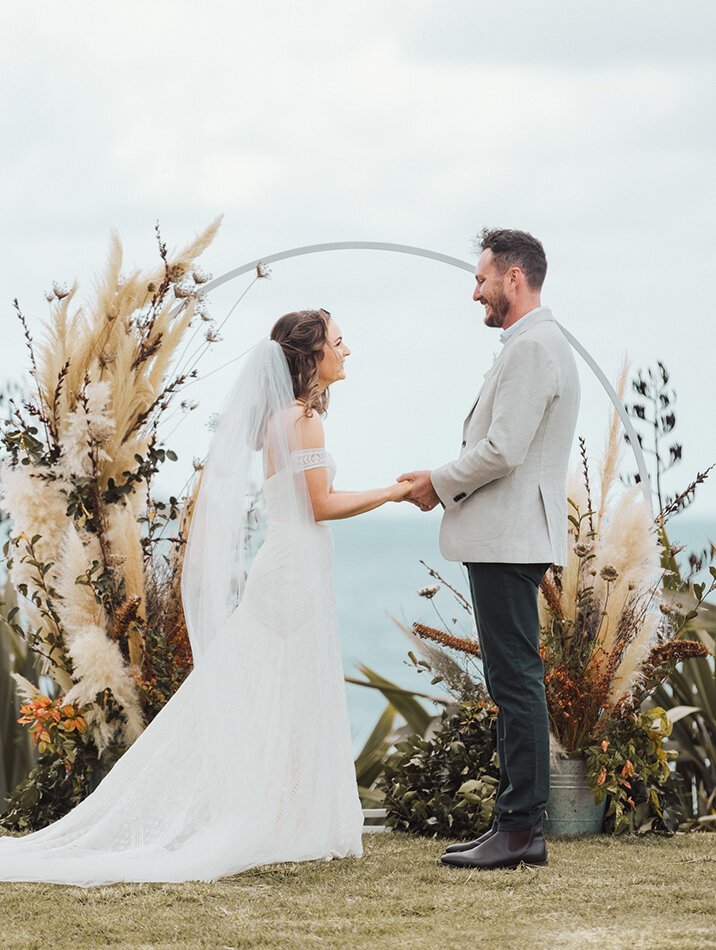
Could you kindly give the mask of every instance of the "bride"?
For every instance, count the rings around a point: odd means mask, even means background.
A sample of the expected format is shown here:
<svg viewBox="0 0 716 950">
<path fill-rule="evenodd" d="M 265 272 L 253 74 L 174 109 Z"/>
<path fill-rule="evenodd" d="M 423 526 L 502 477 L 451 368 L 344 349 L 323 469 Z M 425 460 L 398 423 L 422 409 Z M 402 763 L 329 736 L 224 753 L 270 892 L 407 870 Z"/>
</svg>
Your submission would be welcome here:
<svg viewBox="0 0 716 950">
<path fill-rule="evenodd" d="M 89 886 L 121 881 L 210 881 L 262 864 L 360 856 L 362 818 L 353 765 L 332 578 L 332 537 L 325 521 L 357 515 L 408 495 L 409 481 L 369 491 L 341 492 L 334 489 L 335 464 L 325 448 L 321 417 L 326 413 L 330 385 L 345 377 L 344 362 L 350 352 L 328 311 L 293 312 L 277 320 L 268 339 L 255 345 L 218 421 L 194 509 L 182 574 L 182 596 L 195 667 L 175 695 L 91 795 L 56 823 L 22 838 L 0 838 L 0 880 L 53 882 Z"/>
</svg>

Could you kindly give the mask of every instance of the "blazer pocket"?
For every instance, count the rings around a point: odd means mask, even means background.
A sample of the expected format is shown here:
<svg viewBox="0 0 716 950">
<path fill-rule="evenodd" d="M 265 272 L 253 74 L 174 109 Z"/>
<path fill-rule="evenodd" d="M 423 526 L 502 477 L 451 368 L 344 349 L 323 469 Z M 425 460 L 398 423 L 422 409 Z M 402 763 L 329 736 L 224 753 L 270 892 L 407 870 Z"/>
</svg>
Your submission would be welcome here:
<svg viewBox="0 0 716 950">
<path fill-rule="evenodd" d="M 510 474 L 487 484 L 478 489 L 472 496 L 475 500 L 475 509 L 472 515 L 475 521 L 475 533 L 477 538 L 482 541 L 491 541 L 499 539 L 506 531 L 510 522 L 510 493 L 514 472 Z"/>
<path fill-rule="evenodd" d="M 566 489 L 547 487 L 540 485 L 540 490 L 551 544 L 554 550 L 559 550 L 567 535 L 567 502 Z"/>
</svg>

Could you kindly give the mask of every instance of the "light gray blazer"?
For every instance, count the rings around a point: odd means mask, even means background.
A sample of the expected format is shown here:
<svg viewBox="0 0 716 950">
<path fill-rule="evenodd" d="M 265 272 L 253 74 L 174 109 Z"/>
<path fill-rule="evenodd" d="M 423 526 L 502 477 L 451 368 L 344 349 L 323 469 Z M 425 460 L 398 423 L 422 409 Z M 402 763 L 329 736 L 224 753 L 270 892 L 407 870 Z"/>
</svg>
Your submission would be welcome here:
<svg viewBox="0 0 716 950">
<path fill-rule="evenodd" d="M 445 508 L 440 533 L 440 549 L 445 559 L 466 562 L 536 563 L 565 564 L 567 552 L 566 473 L 575 430 L 580 398 L 579 377 L 572 349 L 548 309 L 543 307 L 507 340 L 485 378 L 476 400 L 464 423 L 462 447 L 458 458 L 432 471 L 432 483 Z"/>
</svg>

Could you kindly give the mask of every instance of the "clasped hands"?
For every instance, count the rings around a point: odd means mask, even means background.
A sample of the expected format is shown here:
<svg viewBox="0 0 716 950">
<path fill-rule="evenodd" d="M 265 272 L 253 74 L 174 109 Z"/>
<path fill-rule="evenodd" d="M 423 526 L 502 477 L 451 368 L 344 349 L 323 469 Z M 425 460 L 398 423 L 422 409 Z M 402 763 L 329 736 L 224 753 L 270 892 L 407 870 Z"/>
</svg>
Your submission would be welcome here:
<svg viewBox="0 0 716 950">
<path fill-rule="evenodd" d="M 436 507 L 440 500 L 434 488 L 430 477 L 431 473 L 429 469 L 421 471 L 415 471 L 403 474 L 396 480 L 399 482 L 411 482 L 412 486 L 409 492 L 404 496 L 404 500 L 412 503 L 418 507 L 423 511 L 429 511 Z"/>
</svg>

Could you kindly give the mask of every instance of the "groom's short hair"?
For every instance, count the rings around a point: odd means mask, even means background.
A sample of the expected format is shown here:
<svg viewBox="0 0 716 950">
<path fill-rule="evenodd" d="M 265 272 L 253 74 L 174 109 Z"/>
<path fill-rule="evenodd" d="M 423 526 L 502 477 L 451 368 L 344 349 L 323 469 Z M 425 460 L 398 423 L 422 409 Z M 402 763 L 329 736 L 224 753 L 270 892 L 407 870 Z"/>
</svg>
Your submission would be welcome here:
<svg viewBox="0 0 716 950">
<path fill-rule="evenodd" d="M 519 267 L 523 272 L 530 288 L 535 291 L 540 290 L 544 282 L 547 269 L 547 262 L 543 246 L 540 241 L 528 233 L 520 230 L 484 228 L 476 239 L 476 246 L 481 251 L 491 249 L 496 266 L 503 272 L 512 267 Z"/>
</svg>

